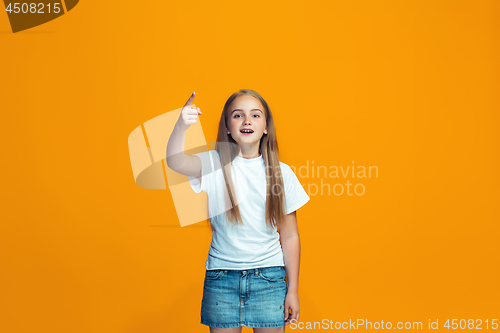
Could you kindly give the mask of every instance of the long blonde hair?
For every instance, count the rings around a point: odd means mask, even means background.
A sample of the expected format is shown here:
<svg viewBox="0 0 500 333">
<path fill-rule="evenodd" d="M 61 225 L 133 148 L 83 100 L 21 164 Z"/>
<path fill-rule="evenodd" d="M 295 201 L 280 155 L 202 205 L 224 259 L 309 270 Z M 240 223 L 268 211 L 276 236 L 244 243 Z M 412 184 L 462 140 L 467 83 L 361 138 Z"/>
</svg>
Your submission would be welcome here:
<svg viewBox="0 0 500 333">
<path fill-rule="evenodd" d="M 267 103 L 261 95 L 254 91 L 249 89 L 243 89 L 232 94 L 226 102 L 220 119 L 217 140 L 215 147 L 220 157 L 221 166 L 230 166 L 230 164 L 239 153 L 239 148 L 236 142 L 227 131 L 228 117 L 230 113 L 229 107 L 236 98 L 242 95 L 248 95 L 258 99 L 264 108 L 265 119 L 268 133 L 262 135 L 259 145 L 259 151 L 263 158 L 265 164 L 267 183 L 266 210 L 266 222 L 269 227 L 274 228 L 280 225 L 285 216 L 286 205 L 283 180 L 280 167 L 278 146 L 275 127 L 273 117 L 270 109 Z M 236 203 L 236 193 L 234 190 L 234 184 L 232 180 L 230 167 L 222 167 L 227 192 L 232 208 L 226 210 L 225 214 L 228 220 L 235 225 L 243 224 L 240 212 L 239 207 Z"/>
</svg>

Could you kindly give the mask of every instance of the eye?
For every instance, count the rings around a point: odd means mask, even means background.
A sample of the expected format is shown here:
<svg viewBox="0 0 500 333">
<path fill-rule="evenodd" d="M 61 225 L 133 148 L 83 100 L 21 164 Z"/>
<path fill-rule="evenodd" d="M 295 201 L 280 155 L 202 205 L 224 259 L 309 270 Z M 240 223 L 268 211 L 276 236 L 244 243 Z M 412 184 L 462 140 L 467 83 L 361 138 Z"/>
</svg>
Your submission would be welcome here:
<svg viewBox="0 0 500 333">
<path fill-rule="evenodd" d="M 254 116 L 260 117 L 260 115 L 258 114 L 254 114 Z"/>
<path fill-rule="evenodd" d="M 236 118 L 241 115 L 237 114 L 232 118 Z"/>
</svg>

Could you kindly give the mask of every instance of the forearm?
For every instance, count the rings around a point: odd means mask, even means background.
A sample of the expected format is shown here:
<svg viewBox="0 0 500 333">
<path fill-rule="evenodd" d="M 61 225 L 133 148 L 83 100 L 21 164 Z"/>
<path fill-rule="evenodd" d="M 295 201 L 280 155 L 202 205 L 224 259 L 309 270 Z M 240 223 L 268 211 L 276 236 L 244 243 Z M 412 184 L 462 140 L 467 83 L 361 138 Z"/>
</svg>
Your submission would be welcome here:
<svg viewBox="0 0 500 333">
<path fill-rule="evenodd" d="M 298 235 L 281 240 L 282 248 L 284 256 L 285 266 L 286 273 L 288 282 L 288 292 L 298 293 L 299 265 L 300 267 L 300 239 Z"/>
<path fill-rule="evenodd" d="M 184 154 L 185 137 L 186 129 L 183 129 L 176 124 L 173 131 L 170 136 L 167 146 L 166 156 L 167 160 L 167 165 L 174 170 L 179 168 L 182 165 Z"/>
</svg>

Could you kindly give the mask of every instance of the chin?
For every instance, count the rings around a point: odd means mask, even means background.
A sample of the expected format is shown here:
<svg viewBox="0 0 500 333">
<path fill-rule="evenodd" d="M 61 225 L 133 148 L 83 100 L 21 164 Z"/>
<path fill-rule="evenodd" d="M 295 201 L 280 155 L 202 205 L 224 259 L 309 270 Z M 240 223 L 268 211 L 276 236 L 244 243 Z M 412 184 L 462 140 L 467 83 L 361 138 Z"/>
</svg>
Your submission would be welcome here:
<svg viewBox="0 0 500 333">
<path fill-rule="evenodd" d="M 241 139 L 235 140 L 239 144 L 254 144 L 259 142 L 261 140 L 256 140 L 252 138 L 253 139 L 247 138 L 241 138 L 243 139 L 239 138 Z"/>
</svg>

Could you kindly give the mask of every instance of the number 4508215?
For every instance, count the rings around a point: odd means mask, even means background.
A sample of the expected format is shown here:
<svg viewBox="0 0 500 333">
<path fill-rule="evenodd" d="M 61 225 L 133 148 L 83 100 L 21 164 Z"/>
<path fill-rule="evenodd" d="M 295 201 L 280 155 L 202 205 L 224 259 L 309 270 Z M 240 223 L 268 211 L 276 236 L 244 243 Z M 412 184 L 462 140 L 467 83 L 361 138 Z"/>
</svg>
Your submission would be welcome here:
<svg viewBox="0 0 500 333">
<path fill-rule="evenodd" d="M 6 11 L 10 13 L 58 13 L 61 12 L 60 3 L 47 4 L 41 3 L 30 3 L 24 2 L 26 3 L 11 3 L 7 6 Z M 47 12 L 43 12 L 46 6 Z"/>
</svg>

